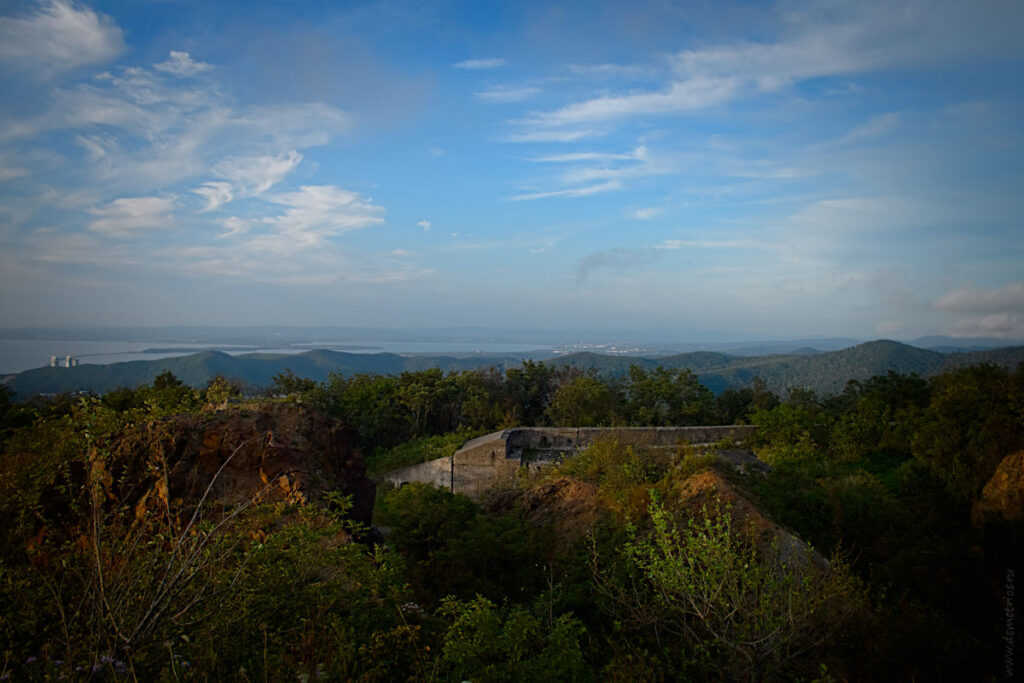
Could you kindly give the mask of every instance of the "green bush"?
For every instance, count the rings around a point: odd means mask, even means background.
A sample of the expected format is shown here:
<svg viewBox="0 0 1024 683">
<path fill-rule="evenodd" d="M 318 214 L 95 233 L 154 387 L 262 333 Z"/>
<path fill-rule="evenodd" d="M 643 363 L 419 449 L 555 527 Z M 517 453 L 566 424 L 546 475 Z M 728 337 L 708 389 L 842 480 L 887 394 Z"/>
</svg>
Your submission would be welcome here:
<svg viewBox="0 0 1024 683">
<path fill-rule="evenodd" d="M 729 512 L 706 507 L 702 515 L 680 526 L 661 502 L 653 502 L 649 508 L 651 529 L 648 533 L 635 526 L 618 559 L 625 566 L 596 570 L 597 586 L 624 633 L 638 635 L 651 651 L 663 651 L 663 665 L 678 676 L 708 680 L 762 680 L 814 671 L 831 636 L 842 628 L 845 616 L 862 604 L 859 590 L 841 565 L 819 574 L 814 570 L 789 569 L 759 555 L 742 531 L 734 528 Z M 603 559 L 595 556 L 595 567 Z"/>
<path fill-rule="evenodd" d="M 499 608 L 486 598 L 479 597 L 465 602 L 450 598 L 443 602 L 437 613 L 451 624 L 445 634 L 440 666 L 442 675 L 451 680 L 472 680 L 481 682 L 562 681 L 584 681 L 591 678 L 579 644 L 585 633 L 583 625 L 571 615 L 562 615 L 552 619 L 543 619 L 522 607 Z"/>
</svg>

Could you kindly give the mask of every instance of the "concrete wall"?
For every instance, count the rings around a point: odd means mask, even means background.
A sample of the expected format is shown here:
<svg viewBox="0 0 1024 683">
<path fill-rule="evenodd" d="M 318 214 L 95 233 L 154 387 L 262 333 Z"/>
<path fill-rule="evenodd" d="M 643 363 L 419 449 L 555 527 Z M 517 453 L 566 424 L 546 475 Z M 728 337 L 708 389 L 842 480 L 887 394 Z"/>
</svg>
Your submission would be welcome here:
<svg viewBox="0 0 1024 683">
<path fill-rule="evenodd" d="M 522 462 L 558 460 L 588 445 L 598 439 L 615 439 L 625 445 L 653 448 L 675 448 L 682 444 L 713 444 L 727 438 L 733 442 L 745 440 L 756 432 L 756 426 L 733 426 L 707 427 L 652 427 L 572 428 L 519 428 L 506 430 L 507 457 L 517 459 Z"/>
<path fill-rule="evenodd" d="M 479 499 L 485 488 L 497 481 L 511 480 L 521 463 L 520 458 L 509 452 L 508 440 L 511 430 L 505 430 L 472 440 L 463 445 L 454 455 L 454 473 L 452 491 L 464 493 L 474 499 Z"/>
<path fill-rule="evenodd" d="M 452 457 L 446 457 L 395 470 L 383 475 L 382 480 L 397 487 L 413 481 L 428 483 L 443 488 L 452 489 Z"/>
<path fill-rule="evenodd" d="M 755 434 L 756 426 L 678 427 L 550 428 L 515 428 L 492 433 L 467 442 L 454 455 L 389 472 L 382 479 L 396 486 L 415 481 L 428 483 L 479 499 L 487 487 L 503 481 L 510 481 L 520 467 L 531 463 L 555 461 L 572 454 L 601 438 L 615 438 L 622 444 L 651 448 L 675 448 L 682 444 L 704 445 L 715 444 L 725 439 L 739 443 Z"/>
</svg>

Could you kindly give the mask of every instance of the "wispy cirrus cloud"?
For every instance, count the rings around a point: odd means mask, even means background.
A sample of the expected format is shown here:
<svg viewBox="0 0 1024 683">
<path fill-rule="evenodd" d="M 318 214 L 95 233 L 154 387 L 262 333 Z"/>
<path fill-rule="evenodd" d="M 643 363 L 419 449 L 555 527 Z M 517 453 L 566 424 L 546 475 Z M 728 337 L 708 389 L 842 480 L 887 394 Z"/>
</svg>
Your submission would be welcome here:
<svg viewBox="0 0 1024 683">
<path fill-rule="evenodd" d="M 966 56 L 991 55 L 1014 49 L 1014 32 L 1008 28 L 1024 19 L 1024 10 L 1018 5 L 986 1 L 984 10 L 950 1 L 927 2 L 919 0 L 898 7 L 882 2 L 812 4 L 782 14 L 784 30 L 777 40 L 764 42 L 742 41 L 677 52 L 670 60 L 660 87 L 618 93 L 604 93 L 551 110 L 538 112 L 517 123 L 528 131 L 540 131 L 640 117 L 703 111 L 740 99 L 778 90 L 798 82 L 816 78 L 841 76 L 930 63 L 953 62 Z M 605 64 L 576 71 L 620 75 L 637 73 L 637 66 Z M 873 122 L 876 128 L 893 125 L 892 117 Z M 964 31 L 960 28 L 984 23 L 984 31 Z M 864 134 L 878 133 L 868 128 Z M 992 16 L 1003 18 L 993 23 Z"/>
<path fill-rule="evenodd" d="M 214 68 L 211 64 L 195 61 L 188 52 L 171 50 L 169 56 L 166 61 L 155 64 L 153 68 L 158 71 L 169 73 L 179 77 L 192 77 L 204 72 L 210 71 Z"/>
<path fill-rule="evenodd" d="M 749 240 L 694 240 L 668 239 L 651 248 L 662 250 L 677 250 L 690 248 L 703 249 L 728 249 L 751 248 L 757 245 Z"/>
<path fill-rule="evenodd" d="M 345 112 L 326 104 L 314 102 L 265 105 L 239 105 L 223 93 L 216 77 L 196 81 L 194 77 L 217 73 L 213 66 L 193 60 L 187 52 L 171 51 L 169 59 L 149 67 L 130 66 L 107 72 L 71 87 L 53 89 L 43 104 L 47 108 L 38 116 L 6 121 L 0 128 L 0 140 L 7 138 L 7 145 L 27 145 L 42 134 L 65 134 L 85 153 L 80 165 L 69 169 L 82 191 L 113 198 L 176 187 L 180 183 L 198 183 L 189 190 L 203 200 L 202 211 L 212 211 L 231 201 L 259 196 L 284 179 L 304 159 L 300 149 L 322 145 L 351 128 L 351 119 Z M 30 164 L 22 167 L 25 176 L 37 170 Z M 45 168 L 52 169 L 53 162 L 47 159 Z"/>
<path fill-rule="evenodd" d="M 483 70 L 496 68 L 505 66 L 507 62 L 504 58 L 480 58 L 478 59 L 471 59 L 458 62 L 453 65 L 454 68 L 468 70 Z"/>
<path fill-rule="evenodd" d="M 248 198 L 258 196 L 267 191 L 286 177 L 301 161 L 303 157 L 299 152 L 292 150 L 284 154 L 237 158 L 233 157 L 218 161 L 213 168 L 214 175 L 224 180 L 209 181 L 192 191 L 207 199 L 207 205 L 202 211 L 210 211 L 237 197 Z"/>
<path fill-rule="evenodd" d="M 543 156 L 529 159 L 536 162 L 564 164 L 567 168 L 561 168 L 549 182 L 555 188 L 515 195 L 512 200 L 528 200 L 555 197 L 581 197 L 624 188 L 627 180 L 666 173 L 672 171 L 673 165 L 669 160 L 652 156 L 647 147 L 641 145 L 629 152 L 582 152 Z"/>
<path fill-rule="evenodd" d="M 641 208 L 631 211 L 629 216 L 637 220 L 649 220 L 656 217 L 664 212 L 664 209 L 659 207 L 644 207 L 646 208 Z"/>
<path fill-rule="evenodd" d="M 175 197 L 159 197 L 120 198 L 101 206 L 90 209 L 89 213 L 97 217 L 88 225 L 91 231 L 110 237 L 123 238 L 138 236 L 141 231 L 168 228 L 174 224 L 173 212 L 175 205 Z"/>
<path fill-rule="evenodd" d="M 265 200 L 286 208 L 283 214 L 263 219 L 264 223 L 273 227 L 277 232 L 293 241 L 297 247 L 309 247 L 317 245 L 329 237 L 383 222 L 384 208 L 357 193 L 331 185 L 303 186 L 293 192 L 266 195 Z"/>
<path fill-rule="evenodd" d="M 0 61 L 15 69 L 31 72 L 47 77 L 81 66 L 106 61 L 118 55 L 125 47 L 121 30 L 110 18 L 78 4 L 64 0 L 51 0 L 47 2 L 40 2 L 36 10 L 23 16 L 0 17 Z"/>
<path fill-rule="evenodd" d="M 725 102 L 734 96 L 738 84 L 732 78 L 695 78 L 671 84 L 663 91 L 612 96 L 603 96 L 566 106 L 550 112 L 536 114 L 522 121 L 529 126 L 550 128 L 619 119 L 640 115 L 652 115 L 674 113 L 703 109 Z"/>
<path fill-rule="evenodd" d="M 613 179 L 602 183 L 593 184 L 585 186 L 546 191 L 524 193 L 510 197 L 510 201 L 526 201 L 550 198 L 578 198 L 621 189 L 623 186 L 620 180 Z"/>
<path fill-rule="evenodd" d="M 541 88 L 534 86 L 522 86 L 518 87 L 510 86 L 494 86 L 486 90 L 474 93 L 474 95 L 477 99 L 487 103 L 496 104 L 513 103 L 527 100 L 537 95 L 541 92 Z"/>
<path fill-rule="evenodd" d="M 586 138 L 594 137 L 601 134 L 596 129 L 586 129 L 560 130 L 538 130 L 513 133 L 503 137 L 504 142 L 517 143 L 527 143 L 544 142 L 567 143 Z"/>
<path fill-rule="evenodd" d="M 540 156 L 531 158 L 531 161 L 546 163 L 602 162 L 617 161 L 644 160 L 648 158 L 647 148 L 643 146 L 638 146 L 633 151 L 624 153 L 606 152 L 582 152 Z"/>
</svg>

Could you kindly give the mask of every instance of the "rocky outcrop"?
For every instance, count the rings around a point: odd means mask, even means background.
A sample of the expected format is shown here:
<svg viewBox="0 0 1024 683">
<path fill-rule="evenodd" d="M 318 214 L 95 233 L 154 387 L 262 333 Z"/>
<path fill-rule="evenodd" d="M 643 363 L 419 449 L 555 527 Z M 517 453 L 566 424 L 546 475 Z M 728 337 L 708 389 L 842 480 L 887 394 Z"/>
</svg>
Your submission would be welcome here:
<svg viewBox="0 0 1024 683">
<path fill-rule="evenodd" d="M 1019 451 L 1004 458 L 997 467 L 993 475 L 984 487 L 979 498 L 974 504 L 972 510 L 972 521 L 979 526 L 991 521 L 1024 522 L 1024 451 Z"/>
<path fill-rule="evenodd" d="M 549 528 L 552 532 L 552 546 L 557 554 L 569 550 L 578 539 L 593 531 L 595 525 L 606 511 L 598 494 L 600 488 L 595 484 L 567 477 L 563 477 L 552 482 L 527 489 L 515 489 L 502 491 L 489 499 L 484 508 L 489 512 L 510 512 L 521 515 L 532 526 Z"/>
<path fill-rule="evenodd" d="M 825 558 L 803 541 L 786 529 L 770 519 L 742 493 L 736 488 L 722 472 L 714 467 L 681 480 L 673 486 L 672 491 L 678 503 L 692 515 L 701 514 L 705 508 L 728 511 L 731 516 L 733 529 L 748 534 L 755 545 L 762 554 L 791 569 L 812 569 L 822 571 L 828 568 L 829 564 Z"/>
<path fill-rule="evenodd" d="M 698 517 L 708 512 L 727 511 L 731 516 L 733 529 L 748 536 L 761 554 L 788 568 L 823 572 L 829 568 L 829 562 L 801 539 L 769 518 L 733 484 L 719 466 L 712 466 L 705 470 L 680 479 L 663 498 L 663 503 L 671 509 L 683 511 L 688 517 Z M 522 515 L 527 522 L 536 527 L 545 527 L 551 530 L 556 551 L 568 551 L 576 541 L 594 530 L 595 526 L 605 515 L 613 513 L 596 484 L 565 477 L 529 488 L 505 490 L 488 499 L 484 508 L 490 512 L 510 512 Z"/>
<path fill-rule="evenodd" d="M 324 492 L 337 491 L 351 497 L 352 505 L 348 514 L 355 520 L 370 523 L 376 485 L 366 477 L 364 460 L 354 449 L 354 434 L 339 421 L 301 406 L 282 404 L 268 405 L 179 416 L 145 422 L 126 430 L 111 443 L 106 453 L 93 453 L 91 479 L 99 484 L 110 503 L 134 506 L 137 516 L 169 508 L 184 512 L 195 508 L 203 498 L 207 507 L 231 508 L 245 502 L 324 502 Z"/>
</svg>

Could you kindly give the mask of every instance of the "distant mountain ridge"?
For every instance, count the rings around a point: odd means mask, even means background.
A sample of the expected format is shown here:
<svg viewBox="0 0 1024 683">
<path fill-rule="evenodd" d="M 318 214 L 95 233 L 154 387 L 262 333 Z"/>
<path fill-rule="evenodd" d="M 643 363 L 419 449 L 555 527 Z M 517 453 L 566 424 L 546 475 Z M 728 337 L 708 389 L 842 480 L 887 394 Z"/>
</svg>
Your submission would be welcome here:
<svg viewBox="0 0 1024 683">
<path fill-rule="evenodd" d="M 741 356 L 709 351 L 698 351 L 655 358 L 613 356 L 584 351 L 543 360 L 550 365 L 593 369 L 603 376 L 616 377 L 626 376 L 632 364 L 648 370 L 658 366 L 670 369 L 690 369 L 716 394 L 730 387 L 749 386 L 757 376 L 765 380 L 772 390 L 783 395 L 792 387 L 807 387 L 825 395 L 841 391 L 850 379 L 862 380 L 891 371 L 929 376 L 951 368 L 987 362 L 1011 368 L 1024 361 L 1024 346 L 958 353 L 944 353 L 882 339 L 835 351 L 810 353 L 806 348 L 793 353 L 758 356 Z M 168 370 L 188 385 L 201 387 L 218 374 L 239 379 L 252 386 L 270 386 L 274 376 L 290 368 L 296 375 L 323 382 L 332 371 L 347 376 L 360 373 L 395 374 L 432 368 L 455 371 L 492 367 L 503 369 L 520 366 L 523 357 L 511 354 L 474 356 L 373 354 L 317 350 L 296 354 L 249 354 L 234 356 L 213 350 L 179 357 L 101 365 L 82 365 L 71 368 L 36 368 L 9 377 L 6 384 L 20 396 L 90 390 L 102 393 L 121 387 L 133 387 L 151 382 L 159 374 Z"/>
</svg>

